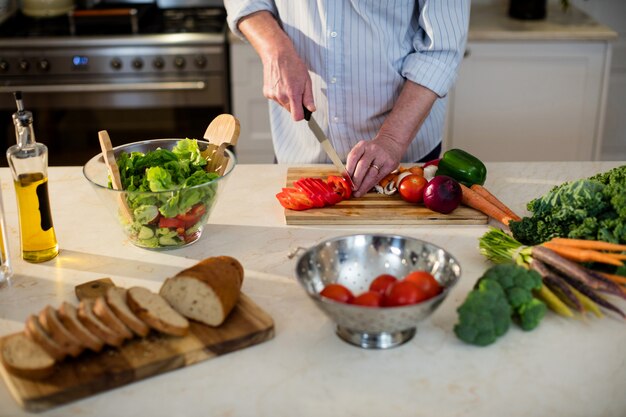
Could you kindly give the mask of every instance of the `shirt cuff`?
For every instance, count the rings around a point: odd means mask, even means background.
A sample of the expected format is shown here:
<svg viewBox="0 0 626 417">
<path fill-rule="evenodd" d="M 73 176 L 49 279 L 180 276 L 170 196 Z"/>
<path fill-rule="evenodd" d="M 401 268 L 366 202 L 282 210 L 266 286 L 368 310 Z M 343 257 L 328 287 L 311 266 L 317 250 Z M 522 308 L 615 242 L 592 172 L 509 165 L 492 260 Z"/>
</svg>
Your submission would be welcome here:
<svg viewBox="0 0 626 417">
<path fill-rule="evenodd" d="M 225 4 L 228 14 L 227 15 L 227 22 L 231 31 L 238 37 L 247 42 L 247 40 L 243 34 L 239 30 L 237 26 L 241 19 L 253 13 L 260 11 L 269 11 L 275 16 L 277 15 L 277 11 L 273 1 L 255 0 L 249 0 L 245 1 L 227 1 Z"/>
<path fill-rule="evenodd" d="M 411 81 L 428 88 L 440 97 L 445 97 L 456 80 L 457 72 L 457 65 L 450 65 L 450 61 L 460 62 L 460 57 L 454 57 L 454 53 L 450 54 L 446 54 L 448 59 L 439 59 L 423 52 L 415 52 L 410 54 L 406 57 L 402 67 L 402 76 Z"/>
</svg>

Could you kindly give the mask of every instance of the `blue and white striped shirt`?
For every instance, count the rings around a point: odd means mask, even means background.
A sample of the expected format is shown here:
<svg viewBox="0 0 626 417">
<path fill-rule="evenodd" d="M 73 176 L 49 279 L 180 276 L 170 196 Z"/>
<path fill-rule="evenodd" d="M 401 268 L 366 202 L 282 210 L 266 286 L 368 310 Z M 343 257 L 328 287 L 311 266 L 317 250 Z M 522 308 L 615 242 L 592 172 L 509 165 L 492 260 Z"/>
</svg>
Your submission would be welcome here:
<svg viewBox="0 0 626 417">
<path fill-rule="evenodd" d="M 446 95 L 453 84 L 465 49 L 469 19 L 470 0 L 225 0 L 229 26 L 234 33 L 243 38 L 237 27 L 238 20 L 256 11 L 267 10 L 278 18 L 310 72 L 316 109 L 314 116 L 343 160 L 352 148 L 361 140 L 374 138 L 394 105 L 406 79 L 428 88 L 439 96 L 426 120 L 404 156 L 403 162 L 416 161 L 431 151 L 442 141 L 446 108 Z M 274 148 L 279 163 L 329 163 L 330 161 L 304 121 L 294 122 L 287 110 L 270 100 L 270 116 Z"/>
</svg>

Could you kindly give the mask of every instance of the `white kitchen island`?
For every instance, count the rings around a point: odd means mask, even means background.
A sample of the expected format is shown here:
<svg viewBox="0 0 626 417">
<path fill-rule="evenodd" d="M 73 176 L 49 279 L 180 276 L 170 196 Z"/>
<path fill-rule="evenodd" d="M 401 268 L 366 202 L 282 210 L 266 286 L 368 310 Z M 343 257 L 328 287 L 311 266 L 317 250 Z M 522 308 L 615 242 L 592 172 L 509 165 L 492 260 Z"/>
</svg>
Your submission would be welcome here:
<svg viewBox="0 0 626 417">
<path fill-rule="evenodd" d="M 53 219 L 61 251 L 59 257 L 42 264 L 27 264 L 20 259 L 15 198 L 9 169 L 0 169 L 0 175 L 15 274 L 11 286 L 0 289 L 0 336 L 21 330 L 26 317 L 47 305 L 58 306 L 64 301 L 75 303 L 74 285 L 107 276 L 120 286 L 141 285 L 157 291 L 165 278 L 205 257 L 228 254 L 240 260 L 245 268 L 243 291 L 275 319 L 275 337 L 264 343 L 83 399 L 42 413 L 46 416 L 258 416 L 277 417 L 308 416 L 479 416 L 622 417 L 626 415 L 626 322 L 608 313 L 605 318 L 565 319 L 550 312 L 538 328 L 528 334 L 514 326 L 497 343 L 483 348 L 466 345 L 455 337 L 456 310 L 483 271 L 490 265 L 478 252 L 478 240 L 488 226 L 285 226 L 282 208 L 274 197 L 284 184 L 287 165 L 238 165 L 227 183 L 200 241 L 186 248 L 164 252 L 142 250 L 129 243 L 82 175 L 80 167 L 50 168 L 49 188 Z M 417 334 L 410 342 L 389 350 L 364 350 L 343 342 L 335 335 L 333 323 L 316 307 L 294 279 L 295 260 L 286 255 L 295 248 L 312 246 L 327 238 L 361 232 L 396 233 L 427 240 L 450 251 L 461 262 L 462 279 L 437 311 L 418 326 Z M 585 177 L 625 163 L 614 162 L 526 163 L 488 163 L 487 187 L 515 210 L 525 214 L 525 203 L 563 181 Z M 2 382 L 0 389 L 0 416 L 25 415 Z M 617 302 L 626 310 L 626 302 Z"/>
</svg>

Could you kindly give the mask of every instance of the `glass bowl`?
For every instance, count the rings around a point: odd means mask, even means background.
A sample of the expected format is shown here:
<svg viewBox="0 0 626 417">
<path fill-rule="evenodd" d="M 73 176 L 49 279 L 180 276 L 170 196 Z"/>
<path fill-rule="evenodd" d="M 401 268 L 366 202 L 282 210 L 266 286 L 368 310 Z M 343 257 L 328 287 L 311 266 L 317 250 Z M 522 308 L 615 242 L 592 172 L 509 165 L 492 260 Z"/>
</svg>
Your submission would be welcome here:
<svg viewBox="0 0 626 417">
<path fill-rule="evenodd" d="M 236 165 L 236 156 L 229 150 L 225 148 L 226 165 L 222 175 L 211 181 L 189 187 L 166 191 L 137 191 L 115 190 L 109 187 L 109 177 L 108 170 L 101 153 L 90 159 L 83 167 L 83 173 L 100 199 L 114 217 L 131 243 L 139 247 L 157 250 L 175 249 L 192 244 L 200 238 L 205 224 L 227 179 Z M 120 145 L 112 149 L 117 161 L 121 152 L 131 153 L 136 152 L 146 153 L 161 148 L 170 150 L 182 139 L 156 139 Z M 202 140 L 197 140 L 201 152 L 209 146 L 216 146 Z"/>
<path fill-rule="evenodd" d="M 344 341 L 363 348 L 374 348 L 383 349 L 397 346 L 408 341 L 415 335 L 417 323 L 431 315 L 447 296 L 460 277 L 461 269 L 457 260 L 442 248 L 421 240 L 402 236 L 378 234 L 358 234 L 326 240 L 307 250 L 299 257 L 296 267 L 296 275 L 299 282 L 316 305 L 337 324 L 336 333 Z M 423 270 L 431 273 L 444 289 L 439 295 L 413 305 L 393 307 L 366 307 L 338 302 L 323 297 L 319 294 L 326 285 L 332 283 L 342 284 L 356 295 L 368 290 L 370 283 L 380 274 L 390 274 L 400 278 L 415 270 Z"/>
</svg>

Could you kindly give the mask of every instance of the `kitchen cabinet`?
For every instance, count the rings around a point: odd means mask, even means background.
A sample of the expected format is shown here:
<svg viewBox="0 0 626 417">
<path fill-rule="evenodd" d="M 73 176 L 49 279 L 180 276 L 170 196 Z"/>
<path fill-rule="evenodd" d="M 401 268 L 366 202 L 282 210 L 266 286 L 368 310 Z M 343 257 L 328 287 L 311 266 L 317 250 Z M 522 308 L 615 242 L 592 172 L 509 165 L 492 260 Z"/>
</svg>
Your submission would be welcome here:
<svg viewBox="0 0 626 417">
<path fill-rule="evenodd" d="M 270 127 L 268 103 L 262 92 L 263 78 L 263 69 L 260 59 L 250 44 L 244 42 L 230 34 L 231 94 L 233 113 L 240 121 L 241 126 L 240 137 L 236 149 L 238 161 L 244 163 L 273 163 L 274 157 Z"/>
<path fill-rule="evenodd" d="M 457 83 L 449 102 L 447 133 L 445 147 L 468 149 L 481 159 L 492 161 L 551 160 L 598 160 L 601 151 L 608 62 L 611 47 L 605 42 L 542 42 L 528 41 L 496 42 L 469 42 L 465 59 L 460 69 Z"/>
</svg>

